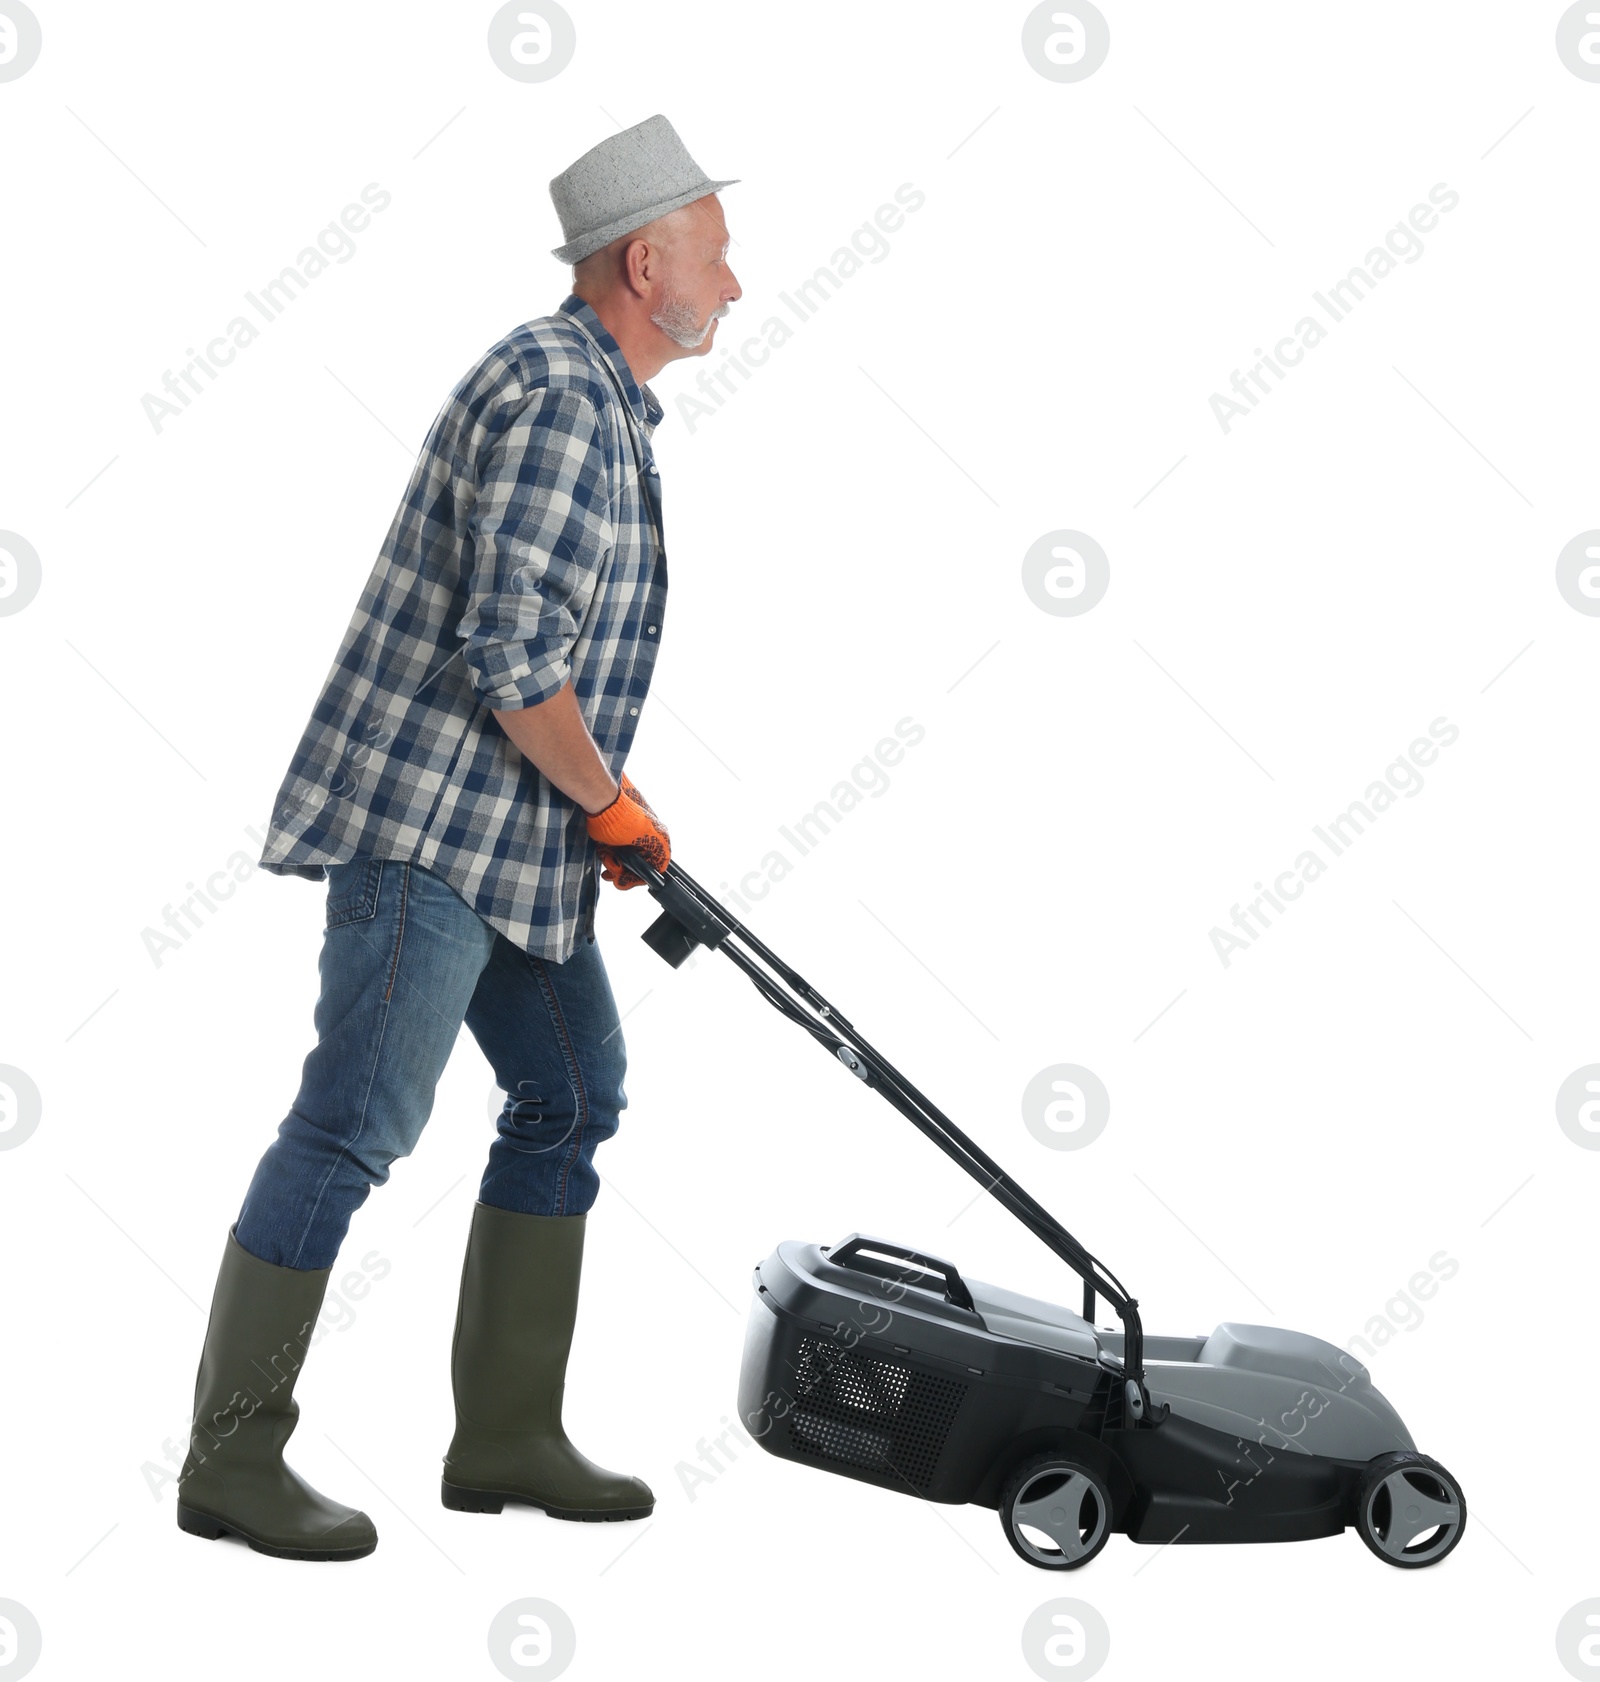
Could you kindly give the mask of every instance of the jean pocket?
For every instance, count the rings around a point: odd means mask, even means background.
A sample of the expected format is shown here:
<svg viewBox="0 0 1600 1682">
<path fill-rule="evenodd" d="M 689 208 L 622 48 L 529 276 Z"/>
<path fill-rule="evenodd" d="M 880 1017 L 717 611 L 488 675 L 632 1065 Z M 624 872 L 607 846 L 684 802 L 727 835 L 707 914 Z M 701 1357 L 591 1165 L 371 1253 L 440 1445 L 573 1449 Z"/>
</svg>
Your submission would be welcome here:
<svg viewBox="0 0 1600 1682">
<path fill-rule="evenodd" d="M 329 929 L 372 918 L 376 914 L 384 862 L 374 858 L 358 857 L 345 863 L 328 867 L 328 895 L 325 926 Z"/>
</svg>

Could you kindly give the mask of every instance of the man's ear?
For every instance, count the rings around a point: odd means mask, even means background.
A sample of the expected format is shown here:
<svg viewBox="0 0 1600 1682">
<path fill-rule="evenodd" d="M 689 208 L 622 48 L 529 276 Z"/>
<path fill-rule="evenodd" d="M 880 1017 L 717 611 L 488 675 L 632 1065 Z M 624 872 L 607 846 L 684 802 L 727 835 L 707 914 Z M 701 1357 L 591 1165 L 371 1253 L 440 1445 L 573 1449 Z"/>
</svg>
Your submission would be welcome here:
<svg viewBox="0 0 1600 1682">
<path fill-rule="evenodd" d="M 646 292 L 656 277 L 660 262 L 659 251 L 649 242 L 641 239 L 630 242 L 625 254 L 626 273 L 632 289 L 640 293 Z"/>
</svg>

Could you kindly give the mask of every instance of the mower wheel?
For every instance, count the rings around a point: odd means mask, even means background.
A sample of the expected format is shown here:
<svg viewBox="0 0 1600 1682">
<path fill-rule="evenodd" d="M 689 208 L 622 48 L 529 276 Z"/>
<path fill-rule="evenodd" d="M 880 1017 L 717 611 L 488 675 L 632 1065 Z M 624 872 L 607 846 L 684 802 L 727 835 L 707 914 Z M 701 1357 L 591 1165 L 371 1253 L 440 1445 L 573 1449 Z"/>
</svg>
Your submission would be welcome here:
<svg viewBox="0 0 1600 1682">
<path fill-rule="evenodd" d="M 1105 1480 L 1095 1469 L 1049 1450 L 1025 1460 L 1009 1477 L 999 1503 L 1001 1522 L 1011 1546 L 1026 1561 L 1042 1569 L 1071 1570 L 1085 1566 L 1104 1546 L 1111 1532 L 1112 1500 Z"/>
<path fill-rule="evenodd" d="M 1357 1491 L 1355 1523 L 1364 1543 L 1379 1558 L 1398 1568 L 1415 1569 L 1437 1563 L 1453 1550 L 1463 1532 L 1467 1509 L 1458 1484 L 1440 1463 L 1416 1452 L 1395 1452 L 1378 1457 L 1367 1467 Z"/>
</svg>

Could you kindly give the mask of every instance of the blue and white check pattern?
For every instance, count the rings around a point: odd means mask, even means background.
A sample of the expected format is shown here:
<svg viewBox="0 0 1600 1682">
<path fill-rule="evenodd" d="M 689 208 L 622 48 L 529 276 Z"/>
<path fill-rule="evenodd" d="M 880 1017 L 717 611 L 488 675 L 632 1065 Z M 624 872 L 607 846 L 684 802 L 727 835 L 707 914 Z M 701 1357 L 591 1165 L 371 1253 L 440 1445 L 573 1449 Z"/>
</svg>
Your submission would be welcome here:
<svg viewBox="0 0 1600 1682">
<path fill-rule="evenodd" d="M 589 305 L 573 293 L 555 314 L 524 323 L 491 348 L 456 386 L 434 422 L 276 801 L 261 864 L 266 871 L 321 880 L 327 867 L 360 854 L 415 862 L 443 877 L 485 920 L 531 954 L 562 962 L 592 928 L 595 855 L 580 808 L 545 780 L 506 737 L 491 712 L 536 705 L 571 681 L 585 720 L 612 775 L 620 775 L 633 739 L 659 647 L 667 587 L 657 474 L 649 442 L 663 410 L 648 386 L 637 385 L 615 341 Z"/>
</svg>

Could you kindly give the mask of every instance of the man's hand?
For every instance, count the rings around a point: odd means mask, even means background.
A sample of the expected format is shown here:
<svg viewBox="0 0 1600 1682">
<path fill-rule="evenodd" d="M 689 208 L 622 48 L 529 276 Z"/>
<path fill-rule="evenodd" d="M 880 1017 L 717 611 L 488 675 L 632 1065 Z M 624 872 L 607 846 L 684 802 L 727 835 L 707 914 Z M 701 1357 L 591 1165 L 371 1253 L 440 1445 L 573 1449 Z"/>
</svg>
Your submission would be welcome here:
<svg viewBox="0 0 1600 1682">
<path fill-rule="evenodd" d="M 625 773 L 620 779 L 620 791 L 615 800 L 602 811 L 587 817 L 588 834 L 599 844 L 603 878 L 623 890 L 644 884 L 644 880 L 622 863 L 615 849 L 630 847 L 635 849 L 658 871 L 665 871 L 670 860 L 670 839 L 666 828 Z"/>
</svg>

